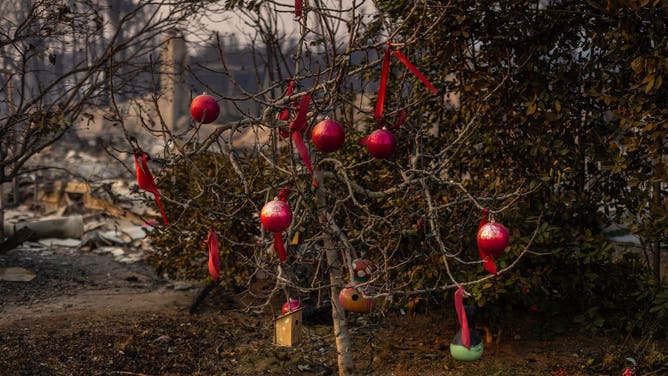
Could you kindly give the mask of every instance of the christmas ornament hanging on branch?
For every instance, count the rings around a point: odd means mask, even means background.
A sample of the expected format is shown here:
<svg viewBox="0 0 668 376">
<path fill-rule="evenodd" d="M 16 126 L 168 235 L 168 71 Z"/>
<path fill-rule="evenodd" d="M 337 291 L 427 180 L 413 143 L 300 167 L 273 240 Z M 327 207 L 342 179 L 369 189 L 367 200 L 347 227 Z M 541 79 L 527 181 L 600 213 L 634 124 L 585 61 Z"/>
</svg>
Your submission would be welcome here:
<svg viewBox="0 0 668 376">
<path fill-rule="evenodd" d="M 290 299 L 282 306 L 281 313 L 281 314 L 285 314 L 289 312 L 295 311 L 298 309 L 303 307 L 302 302 L 299 300 L 294 299 Z"/>
<path fill-rule="evenodd" d="M 343 145 L 345 138 L 345 132 L 342 126 L 338 122 L 329 119 L 325 119 L 314 126 L 314 127 L 311 133 L 314 145 L 321 151 L 326 153 L 335 152 Z"/>
<path fill-rule="evenodd" d="M 500 257 L 509 242 L 509 235 L 507 230 L 503 225 L 492 220 L 488 222 L 489 216 L 489 210 L 485 208 L 483 211 L 483 216 L 480 222 L 477 237 L 477 247 L 485 270 L 492 274 L 498 274 L 494 260 Z"/>
<path fill-rule="evenodd" d="M 288 204 L 286 203 L 288 195 L 288 190 L 285 189 L 280 191 L 275 199 L 266 203 L 261 210 L 260 215 L 260 219 L 263 227 L 274 234 L 274 248 L 278 255 L 280 263 L 283 263 L 287 257 L 284 244 L 284 241 L 281 233 L 289 227 L 293 218 L 293 214 Z"/>
<path fill-rule="evenodd" d="M 390 66 L 390 53 L 394 54 L 403 64 L 425 84 L 435 96 L 438 92 L 437 90 L 402 53 L 394 48 L 390 42 L 388 46 L 385 52 L 381 72 L 381 76 L 377 100 L 374 112 L 374 118 L 377 122 L 378 126 L 370 135 L 361 139 L 357 144 L 367 147 L 368 152 L 374 157 L 380 159 L 385 159 L 390 157 L 394 152 L 396 148 L 396 138 L 389 129 L 399 128 L 405 120 L 406 116 L 406 111 L 399 112 L 394 125 L 390 127 L 385 126 L 383 116 L 385 100 L 387 88 L 387 81 L 389 76 Z"/>
<path fill-rule="evenodd" d="M 191 103 L 190 110 L 192 118 L 198 123 L 205 124 L 211 123 L 217 119 L 220 113 L 220 109 L 219 105 L 215 99 L 211 96 L 207 95 L 207 93 L 204 93 L 194 98 Z"/>
</svg>

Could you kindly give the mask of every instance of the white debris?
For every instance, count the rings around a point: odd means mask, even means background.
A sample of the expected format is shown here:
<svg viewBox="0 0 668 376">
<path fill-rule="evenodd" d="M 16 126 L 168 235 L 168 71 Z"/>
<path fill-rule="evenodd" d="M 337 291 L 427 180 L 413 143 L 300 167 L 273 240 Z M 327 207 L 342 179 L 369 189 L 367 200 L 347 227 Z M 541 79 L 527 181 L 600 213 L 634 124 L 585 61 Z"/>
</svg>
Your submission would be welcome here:
<svg viewBox="0 0 668 376">
<path fill-rule="evenodd" d="M 27 282 L 33 280 L 36 276 L 36 274 L 29 270 L 21 267 L 9 267 L 7 268 L 0 268 L 0 280 L 4 281 L 23 282 Z"/>
</svg>

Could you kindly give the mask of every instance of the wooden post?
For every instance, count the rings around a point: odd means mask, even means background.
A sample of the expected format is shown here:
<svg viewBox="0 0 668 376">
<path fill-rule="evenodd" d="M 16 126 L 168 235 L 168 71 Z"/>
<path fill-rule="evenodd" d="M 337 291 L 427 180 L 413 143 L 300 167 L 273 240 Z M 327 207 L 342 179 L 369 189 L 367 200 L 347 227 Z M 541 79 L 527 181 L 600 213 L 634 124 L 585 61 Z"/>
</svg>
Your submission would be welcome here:
<svg viewBox="0 0 668 376">
<path fill-rule="evenodd" d="M 9 121 L 11 124 L 11 119 L 14 113 L 13 99 L 12 90 L 13 90 L 12 83 L 12 79 L 11 72 L 6 70 L 4 73 L 6 78 L 7 106 L 7 113 Z M 14 156 L 17 153 L 19 145 L 18 128 L 18 124 L 14 124 L 9 130 L 11 133 L 11 139 L 12 145 L 14 152 Z M 13 203 L 16 206 L 18 206 L 19 200 L 18 177 L 14 176 L 12 179 Z"/>
<path fill-rule="evenodd" d="M 0 242 L 4 241 L 5 234 L 4 233 L 4 190 L 3 186 L 4 182 L 4 166 L 0 171 Z M 2 155 L 1 151 L 0 150 L 0 155 Z"/>
</svg>

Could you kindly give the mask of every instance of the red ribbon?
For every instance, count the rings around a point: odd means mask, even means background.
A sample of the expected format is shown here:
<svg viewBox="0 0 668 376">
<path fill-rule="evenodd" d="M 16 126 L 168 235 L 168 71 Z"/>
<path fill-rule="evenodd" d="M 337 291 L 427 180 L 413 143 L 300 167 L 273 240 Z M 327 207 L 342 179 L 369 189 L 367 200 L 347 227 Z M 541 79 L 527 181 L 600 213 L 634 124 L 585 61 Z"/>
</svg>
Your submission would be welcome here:
<svg viewBox="0 0 668 376">
<path fill-rule="evenodd" d="M 290 114 L 290 113 L 289 109 L 285 109 L 280 112 L 279 117 L 278 115 L 279 120 L 285 121 L 289 120 Z M 294 81 L 291 77 L 289 80 L 289 84 L 285 96 L 289 96 L 293 94 L 295 83 Z M 294 106 L 296 105 L 296 101 L 293 105 Z M 282 137 L 287 137 L 287 134 Z"/>
<path fill-rule="evenodd" d="M 456 311 L 460 325 L 461 329 L 461 336 L 462 344 L 469 350 L 471 346 L 469 326 L 468 321 L 463 303 L 463 297 L 464 291 L 463 286 L 460 285 L 458 289 L 454 295 L 454 302 Z"/>
<path fill-rule="evenodd" d="M 435 96 L 438 92 L 437 90 L 430 82 L 400 51 L 392 49 L 393 54 L 414 74 L 423 82 Z M 391 45 L 388 49 L 392 48 Z"/>
<path fill-rule="evenodd" d="M 278 255 L 281 265 L 287 258 L 286 250 L 285 249 L 284 242 L 281 232 L 277 233 L 274 233 L 274 248 Z M 289 195 L 289 188 L 284 188 L 277 194 L 277 198 L 286 203 Z"/>
<path fill-rule="evenodd" d="M 294 120 L 290 123 L 289 128 L 292 133 L 292 140 L 299 154 L 301 159 L 312 177 L 312 182 L 313 186 L 318 186 L 314 176 L 314 172 L 308 151 L 305 144 L 301 133 L 307 129 L 307 121 L 306 117 L 311 96 L 308 92 L 301 98 L 297 114 Z M 283 136 L 287 138 L 287 134 Z"/>
<path fill-rule="evenodd" d="M 374 112 L 374 119 L 380 120 L 378 128 L 381 128 L 383 124 L 382 117 L 383 113 L 386 94 L 386 90 L 390 67 L 390 47 L 388 47 L 385 52 L 381 72 L 381 77 L 379 87 L 377 100 Z"/>
<path fill-rule="evenodd" d="M 280 190 L 276 197 L 280 200 L 286 203 L 289 195 L 289 189 L 287 188 L 283 188 L 285 189 Z"/>
<path fill-rule="evenodd" d="M 218 281 L 220 270 L 220 263 L 218 243 L 217 236 L 213 230 L 209 230 L 208 233 L 206 242 L 208 246 L 209 259 L 208 264 L 208 269 L 211 276 L 214 281 Z"/>
<path fill-rule="evenodd" d="M 139 151 L 134 154 L 137 180 L 139 188 L 154 194 L 155 200 L 163 218 L 165 225 L 169 224 L 165 213 L 160 201 L 160 194 L 154 179 L 147 164 L 148 155 L 146 153 Z M 141 156 L 141 163 L 140 165 L 139 156 Z"/>
<path fill-rule="evenodd" d="M 295 6 L 294 4 L 295 10 L 295 16 L 298 20 L 299 19 L 302 17 L 302 9 L 303 7 L 302 0 L 295 0 Z"/>
<path fill-rule="evenodd" d="M 483 261 L 483 266 L 486 271 L 492 274 L 497 275 L 497 269 L 495 264 L 493 256 L 488 253 L 484 250 L 478 248 L 479 253 L 482 261 Z M 483 211 L 483 215 L 479 224 L 479 229 L 487 223 L 489 215 L 489 210 L 485 208 Z"/>
<path fill-rule="evenodd" d="M 437 94 L 437 90 L 425 76 L 399 51 L 394 49 L 391 43 L 388 43 L 388 47 L 385 51 L 381 71 L 381 77 L 379 85 L 377 100 L 374 110 L 374 119 L 378 121 L 377 126 L 378 129 L 383 128 L 384 124 L 383 114 L 388 80 L 390 68 L 390 51 L 414 74 L 426 85 L 433 94 Z M 394 125 L 388 128 L 392 129 L 398 128 L 402 125 L 406 118 L 406 112 L 402 110 L 398 115 L 398 117 Z M 367 137 L 366 137 L 357 142 L 364 147 L 367 143 Z"/>
<path fill-rule="evenodd" d="M 278 255 L 280 263 L 282 263 L 286 260 L 287 256 L 284 244 L 284 241 L 281 233 L 274 233 L 274 248 L 276 251 Z"/>
</svg>

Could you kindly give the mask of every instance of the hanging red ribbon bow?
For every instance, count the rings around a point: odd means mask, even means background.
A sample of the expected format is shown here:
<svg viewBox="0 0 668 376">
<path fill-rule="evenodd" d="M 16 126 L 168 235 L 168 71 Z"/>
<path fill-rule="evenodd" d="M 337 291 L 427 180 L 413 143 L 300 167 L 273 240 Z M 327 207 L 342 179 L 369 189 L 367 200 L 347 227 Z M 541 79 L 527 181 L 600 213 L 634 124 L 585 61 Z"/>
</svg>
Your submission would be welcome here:
<svg viewBox="0 0 668 376">
<path fill-rule="evenodd" d="M 374 119 L 379 121 L 379 125 L 378 128 L 381 128 L 383 124 L 382 116 L 384 111 L 384 107 L 386 92 L 387 83 L 389 75 L 390 67 L 390 47 L 388 47 L 385 52 L 382 65 L 381 72 L 381 77 L 379 87 L 377 100 L 374 111 Z"/>
<path fill-rule="evenodd" d="M 471 347 L 470 331 L 469 330 L 468 320 L 463 303 L 463 299 L 464 291 L 463 286 L 460 285 L 454 295 L 454 302 L 456 311 L 460 325 L 461 329 L 461 335 L 462 345 L 468 349 L 472 348 Z"/>
<path fill-rule="evenodd" d="M 391 44 L 388 46 L 388 50 L 392 49 L 392 52 L 409 70 L 421 80 L 434 95 L 437 95 L 438 91 L 431 83 L 400 51 L 393 48 Z"/>
<path fill-rule="evenodd" d="M 208 261 L 208 269 L 213 281 L 217 281 L 219 277 L 220 271 L 220 262 L 217 235 L 211 228 L 208 232 L 206 243 L 208 247 L 209 260 Z"/>
<path fill-rule="evenodd" d="M 391 43 L 388 43 L 388 47 L 385 51 L 381 71 L 381 77 L 379 85 L 377 100 L 374 110 L 374 119 L 377 120 L 377 128 L 380 129 L 384 127 L 384 121 L 383 117 L 387 86 L 387 82 L 389 77 L 390 67 L 390 53 L 394 54 L 405 66 L 423 82 L 435 96 L 438 92 L 434 86 L 402 53 L 394 48 Z M 404 110 L 397 113 L 397 119 L 393 126 L 389 127 L 390 129 L 399 128 L 406 119 L 406 111 Z M 358 144 L 365 145 L 367 141 L 367 137 L 365 137 L 359 141 Z"/>
<path fill-rule="evenodd" d="M 285 121 L 289 120 L 290 116 L 290 111 L 286 108 L 280 112 L 279 117 L 278 115 L 279 120 Z M 285 95 L 288 96 L 288 97 L 292 95 L 294 90 L 295 84 L 294 80 L 291 78 L 287 80 L 289 81 L 289 82 L 287 90 Z M 282 130 L 280 130 L 281 135 L 285 138 L 288 136 L 288 133 Z M 297 102 L 293 102 L 293 106 L 297 106 Z"/>
<path fill-rule="evenodd" d="M 169 224 L 160 200 L 160 194 L 154 179 L 150 171 L 147 163 L 148 155 L 141 151 L 139 151 L 134 154 L 137 180 L 139 188 L 154 194 L 155 200 L 163 218 L 165 225 Z M 140 164 L 139 157 L 141 157 L 141 162 Z"/>
<path fill-rule="evenodd" d="M 298 110 L 295 119 L 293 119 L 289 126 L 292 140 L 299 154 L 302 161 L 311 175 L 313 187 L 318 185 L 314 177 L 314 172 L 308 151 L 303 139 L 302 134 L 307 128 L 307 120 L 306 118 L 311 97 L 310 93 L 308 93 L 302 96 L 298 106 Z M 287 121 L 290 117 L 288 109 L 284 109 L 279 115 L 279 120 Z M 291 78 L 286 94 L 287 96 L 292 95 L 295 83 Z M 289 133 L 283 130 L 279 130 L 279 132 L 283 138 L 287 138 Z M 297 105 L 293 102 L 293 106 Z"/>
<path fill-rule="evenodd" d="M 486 271 L 492 274 L 497 275 L 497 269 L 494 260 L 493 256 L 483 249 L 479 247 L 478 248 L 481 259 L 483 262 L 483 266 Z M 481 220 L 479 224 L 479 229 L 487 223 L 489 215 L 489 210 L 485 208 L 483 211 L 483 215 Z"/>
</svg>

